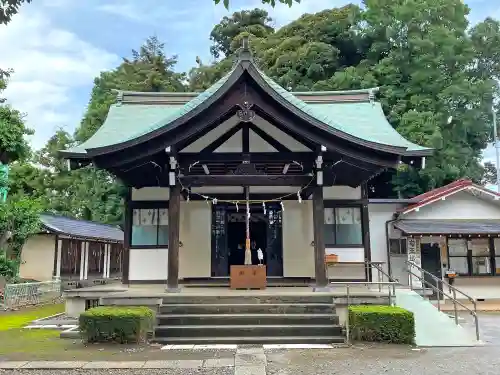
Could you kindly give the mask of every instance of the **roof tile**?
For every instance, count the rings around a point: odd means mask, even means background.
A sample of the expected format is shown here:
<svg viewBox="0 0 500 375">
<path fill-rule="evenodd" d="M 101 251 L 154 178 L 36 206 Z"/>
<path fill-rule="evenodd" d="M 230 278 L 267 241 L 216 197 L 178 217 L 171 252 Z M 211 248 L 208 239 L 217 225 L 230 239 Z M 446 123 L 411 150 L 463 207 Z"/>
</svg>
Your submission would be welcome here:
<svg viewBox="0 0 500 375">
<path fill-rule="evenodd" d="M 124 238 L 123 232 L 119 227 L 95 222 L 81 220 L 50 214 L 42 214 L 40 217 L 42 224 L 48 231 L 73 237 L 80 238 L 101 240 L 115 242 L 123 242 Z"/>
</svg>

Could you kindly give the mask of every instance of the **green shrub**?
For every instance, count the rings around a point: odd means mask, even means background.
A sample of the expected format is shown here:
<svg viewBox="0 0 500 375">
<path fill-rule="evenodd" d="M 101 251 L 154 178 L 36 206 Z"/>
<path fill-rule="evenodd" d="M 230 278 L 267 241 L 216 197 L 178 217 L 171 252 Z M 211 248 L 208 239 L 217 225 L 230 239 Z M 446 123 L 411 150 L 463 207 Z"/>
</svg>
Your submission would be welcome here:
<svg viewBox="0 0 500 375">
<path fill-rule="evenodd" d="M 358 306 L 349 306 L 349 316 L 350 334 L 351 338 L 355 340 L 381 342 L 404 344 L 414 344 L 415 334 L 415 325 L 413 313 L 402 308 L 389 306 L 369 305 L 362 305 Z"/>
<path fill-rule="evenodd" d="M 80 315 L 79 320 L 79 327 L 83 340 L 87 342 L 105 342 L 134 343 L 141 343 L 146 341 L 148 332 L 152 330 L 154 315 L 151 309 L 144 307 L 123 307 L 103 306 L 90 309 Z"/>
<path fill-rule="evenodd" d="M 17 265 L 16 261 L 8 259 L 4 252 L 3 253 L 0 249 L 0 276 L 3 276 L 9 281 L 15 278 L 17 269 Z"/>
</svg>

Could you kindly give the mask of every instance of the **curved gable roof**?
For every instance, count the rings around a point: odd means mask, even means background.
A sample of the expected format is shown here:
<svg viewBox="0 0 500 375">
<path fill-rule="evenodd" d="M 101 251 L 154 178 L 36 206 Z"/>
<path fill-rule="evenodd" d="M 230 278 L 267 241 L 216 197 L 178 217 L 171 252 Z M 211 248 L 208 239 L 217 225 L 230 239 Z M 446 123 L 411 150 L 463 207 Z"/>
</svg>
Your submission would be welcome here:
<svg viewBox="0 0 500 375">
<path fill-rule="evenodd" d="M 379 103 L 373 101 L 308 103 L 297 97 L 298 95 L 287 91 L 258 69 L 251 59 L 240 59 L 233 69 L 216 83 L 184 104 L 165 105 L 151 104 L 116 104 L 111 107 L 105 124 L 88 140 L 75 148 L 61 152 L 68 157 L 83 157 L 106 154 L 112 146 L 114 150 L 122 149 L 147 140 L 182 124 L 201 111 L 203 105 L 209 105 L 227 92 L 241 75 L 246 72 L 264 89 L 285 106 L 305 120 L 335 136 L 345 139 L 350 142 L 383 151 L 405 156 L 431 155 L 432 150 L 415 144 L 406 139 L 397 132 L 387 120 Z M 309 93 L 309 95 L 321 95 L 321 93 Z"/>
</svg>

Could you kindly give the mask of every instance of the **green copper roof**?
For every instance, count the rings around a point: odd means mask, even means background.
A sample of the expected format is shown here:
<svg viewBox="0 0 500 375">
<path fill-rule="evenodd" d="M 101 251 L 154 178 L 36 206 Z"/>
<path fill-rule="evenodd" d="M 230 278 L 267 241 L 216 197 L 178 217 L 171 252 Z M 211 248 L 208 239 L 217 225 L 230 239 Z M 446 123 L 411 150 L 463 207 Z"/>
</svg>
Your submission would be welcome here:
<svg viewBox="0 0 500 375">
<path fill-rule="evenodd" d="M 327 127 L 363 141 L 387 146 L 403 148 L 411 152 L 430 150 L 412 143 L 399 134 L 388 122 L 382 110 L 380 103 L 364 101 L 323 103 L 307 103 L 297 97 L 280 86 L 262 72 L 257 69 L 258 74 L 272 89 L 284 99 L 299 110 L 320 122 Z M 105 123 L 88 141 L 66 152 L 76 153 L 85 155 L 87 149 L 110 146 L 132 140 L 166 126 L 193 110 L 215 94 L 227 81 L 230 76 L 234 73 L 234 69 L 204 92 L 198 95 L 184 105 L 160 104 L 116 104 L 111 107 Z"/>
<path fill-rule="evenodd" d="M 115 104 L 111 106 L 107 117 L 104 123 L 91 138 L 78 146 L 68 150 L 67 152 L 85 154 L 87 149 L 104 147 L 128 141 L 134 139 L 157 129 L 168 124 L 192 110 L 209 98 L 226 82 L 232 72 L 231 71 L 208 89 L 183 105 L 171 105 L 131 104 L 127 105 Z"/>
</svg>

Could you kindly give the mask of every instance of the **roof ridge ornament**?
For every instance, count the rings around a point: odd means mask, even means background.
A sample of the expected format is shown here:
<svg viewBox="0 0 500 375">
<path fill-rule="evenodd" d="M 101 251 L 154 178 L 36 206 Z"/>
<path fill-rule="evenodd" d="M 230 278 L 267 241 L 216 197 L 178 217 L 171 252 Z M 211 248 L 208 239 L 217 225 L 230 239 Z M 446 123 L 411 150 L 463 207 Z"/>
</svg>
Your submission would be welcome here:
<svg viewBox="0 0 500 375">
<path fill-rule="evenodd" d="M 250 42 L 249 37 L 248 35 L 244 35 L 242 39 L 242 45 L 240 48 L 238 56 L 238 62 L 245 61 L 253 61 L 253 56 L 250 47 Z"/>
</svg>

